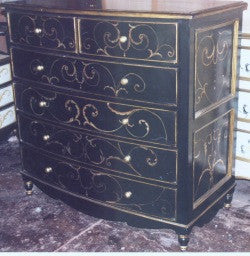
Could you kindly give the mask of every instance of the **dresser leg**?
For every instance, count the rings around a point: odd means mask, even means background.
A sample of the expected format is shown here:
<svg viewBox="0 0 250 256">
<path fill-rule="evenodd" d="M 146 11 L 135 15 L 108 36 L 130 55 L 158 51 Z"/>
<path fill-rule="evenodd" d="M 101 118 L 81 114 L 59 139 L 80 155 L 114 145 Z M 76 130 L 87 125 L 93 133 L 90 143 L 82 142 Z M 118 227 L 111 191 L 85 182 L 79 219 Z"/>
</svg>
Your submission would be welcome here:
<svg viewBox="0 0 250 256">
<path fill-rule="evenodd" d="M 180 249 L 181 251 L 185 251 L 187 250 L 187 246 L 189 241 L 189 236 L 186 234 L 179 234 L 178 236 L 179 246 L 180 244 Z"/>
<path fill-rule="evenodd" d="M 233 196 L 233 193 L 229 193 L 227 194 L 226 195 L 226 196 L 224 204 L 224 208 L 226 209 L 230 209 L 231 208 L 231 204 Z"/>
<path fill-rule="evenodd" d="M 32 195 L 33 182 L 31 181 L 24 180 L 24 185 L 26 192 L 27 195 Z"/>
</svg>

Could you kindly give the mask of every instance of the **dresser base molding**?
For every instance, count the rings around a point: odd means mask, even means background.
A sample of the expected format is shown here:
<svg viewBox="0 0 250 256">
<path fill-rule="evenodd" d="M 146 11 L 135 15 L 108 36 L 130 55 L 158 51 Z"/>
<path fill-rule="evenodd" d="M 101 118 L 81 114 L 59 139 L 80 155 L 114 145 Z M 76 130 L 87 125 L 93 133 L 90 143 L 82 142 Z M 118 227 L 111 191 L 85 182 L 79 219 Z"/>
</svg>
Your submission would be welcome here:
<svg viewBox="0 0 250 256">
<path fill-rule="evenodd" d="M 215 200 L 209 205 L 195 218 L 187 224 L 183 224 L 154 217 L 155 216 L 146 215 L 124 209 L 119 208 L 82 196 L 63 189 L 57 186 L 55 186 L 29 174 L 24 169 L 21 173 L 24 183 L 25 190 L 27 195 L 32 195 L 33 184 L 35 185 L 41 190 L 54 199 L 60 200 L 79 211 L 97 218 L 100 218 L 113 221 L 121 221 L 126 223 L 131 226 L 140 228 L 161 229 L 171 229 L 175 231 L 178 236 L 178 240 L 181 251 L 186 251 L 189 240 L 189 235 L 193 227 L 197 226 L 201 227 L 212 220 L 219 210 L 223 207 L 228 210 L 230 208 L 233 194 L 235 188 L 235 184 L 232 185 Z"/>
</svg>

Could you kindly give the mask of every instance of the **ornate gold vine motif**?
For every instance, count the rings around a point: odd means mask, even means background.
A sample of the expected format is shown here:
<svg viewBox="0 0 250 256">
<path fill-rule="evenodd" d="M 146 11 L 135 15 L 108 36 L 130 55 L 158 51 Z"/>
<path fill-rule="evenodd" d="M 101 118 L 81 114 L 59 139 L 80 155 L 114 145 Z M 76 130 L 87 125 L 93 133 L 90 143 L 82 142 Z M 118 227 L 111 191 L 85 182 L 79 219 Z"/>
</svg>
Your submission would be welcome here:
<svg viewBox="0 0 250 256">
<path fill-rule="evenodd" d="M 220 180 L 224 178 L 227 173 L 228 159 L 228 135 L 229 127 L 228 129 L 229 122 L 227 114 L 223 119 L 217 121 L 202 129 L 195 133 L 194 140 L 194 200 L 196 200 L 216 185 Z"/>
<path fill-rule="evenodd" d="M 232 56 L 233 34 L 233 26 L 228 24 L 225 28 L 225 26 L 217 29 L 204 31 L 196 33 L 196 74 L 195 97 L 195 109 L 199 110 L 217 102 L 223 98 L 230 94 L 230 90 L 232 71 Z"/>
<path fill-rule="evenodd" d="M 121 106 L 114 103 L 99 101 L 95 101 L 87 99 L 82 100 L 77 98 L 53 92 L 46 94 L 33 88 L 30 88 L 23 90 L 21 100 L 23 109 L 37 115 L 75 126 L 82 127 L 88 130 L 93 130 L 101 133 L 119 135 L 125 137 L 129 137 L 142 140 L 149 140 L 156 143 L 162 143 L 164 144 L 175 143 L 174 138 L 169 141 L 167 134 L 167 129 L 160 114 L 166 114 L 146 109 L 137 108 L 130 106 Z M 170 125 L 174 125 L 175 114 L 169 113 L 172 121 Z M 40 102 L 46 102 L 46 107 L 39 107 Z M 103 122 L 104 119 L 112 120 L 112 122 Z"/>
<path fill-rule="evenodd" d="M 81 20 L 80 24 L 81 26 L 81 30 L 82 52 L 89 54 L 111 56 L 127 58 L 136 58 L 158 60 L 165 61 L 176 60 L 176 41 L 173 42 L 166 40 L 170 43 L 160 42 L 161 34 L 156 32 L 156 27 L 160 25 L 130 23 L 111 21 L 85 20 Z M 172 33 L 173 39 L 176 35 L 176 24 L 168 24 L 169 32 L 167 33 Z M 85 30 L 90 25 L 92 29 Z"/>
<path fill-rule="evenodd" d="M 20 15 L 16 25 L 14 21 L 12 26 L 16 26 L 19 30 L 12 34 L 12 40 L 19 43 L 42 47 L 55 48 L 65 50 L 75 50 L 75 43 L 74 36 L 70 37 L 66 32 L 64 26 L 64 21 L 68 24 L 72 24 L 73 29 L 73 23 L 72 19 L 69 20 L 61 18 L 50 17 L 31 15 Z"/>
<path fill-rule="evenodd" d="M 108 174 L 108 173 L 99 172 L 76 165 L 70 164 L 63 161 L 56 161 L 56 165 L 54 164 L 51 166 L 52 172 L 46 173 L 38 167 L 31 163 L 26 169 L 29 170 L 37 176 L 49 182 L 69 191 L 82 195 L 86 197 L 105 202 L 110 204 L 140 212 L 141 211 L 146 212 L 167 218 L 175 218 L 175 191 L 166 188 L 147 185 L 142 183 L 136 182 L 136 187 L 133 181 Z M 49 163 L 52 161 L 46 157 L 38 156 L 33 153 L 32 156 L 43 163 Z M 144 192 L 145 194 L 149 186 L 151 193 L 145 197 Z M 128 191 L 130 192 L 128 196 Z"/>
<path fill-rule="evenodd" d="M 22 141 L 29 143 L 37 147 L 60 156 L 96 166 L 106 169 L 137 176 L 169 182 L 176 182 L 176 162 L 174 161 L 176 158 L 176 152 L 165 151 L 141 145 L 130 144 L 114 140 L 110 140 L 100 137 L 93 136 L 86 134 L 64 129 L 54 126 L 50 126 L 40 121 L 35 121 L 21 116 L 19 119 L 20 124 L 22 128 L 21 137 Z M 49 135 L 49 139 L 45 140 L 43 139 L 44 135 Z M 138 163 L 138 159 L 140 159 L 140 163 Z"/>
</svg>

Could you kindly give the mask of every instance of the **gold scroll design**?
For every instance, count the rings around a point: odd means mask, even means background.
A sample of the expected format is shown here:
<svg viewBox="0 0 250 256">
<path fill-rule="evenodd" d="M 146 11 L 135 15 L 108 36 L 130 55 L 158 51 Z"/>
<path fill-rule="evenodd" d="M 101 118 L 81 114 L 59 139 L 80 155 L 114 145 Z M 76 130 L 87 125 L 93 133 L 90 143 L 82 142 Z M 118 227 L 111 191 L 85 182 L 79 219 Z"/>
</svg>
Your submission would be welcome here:
<svg viewBox="0 0 250 256">
<path fill-rule="evenodd" d="M 112 142 L 102 138 L 98 138 L 86 135 L 83 135 L 66 130 L 62 130 L 55 127 L 49 131 L 50 139 L 35 146 L 43 146 L 47 150 L 54 153 L 75 159 L 79 161 L 90 163 L 96 166 L 106 167 L 114 169 L 116 167 L 116 163 L 119 162 L 126 166 L 126 171 L 138 176 L 145 176 L 143 169 L 138 169 L 139 166 L 133 161 L 126 162 L 124 158 L 128 155 L 135 159 L 139 157 L 144 160 L 146 165 L 145 168 L 150 167 L 151 169 L 157 166 L 158 160 L 157 153 L 153 149 L 143 146 L 138 145 L 123 149 L 119 141 Z M 40 140 L 43 134 L 47 134 L 48 130 L 45 125 L 37 121 L 31 121 L 29 124 L 29 130 L 32 137 L 28 139 L 34 138 L 33 143 Z M 172 171 L 168 170 L 162 170 L 161 172 L 166 174 Z"/>
<path fill-rule="evenodd" d="M 12 91 L 9 89 L 7 89 L 3 91 L 1 95 L 0 93 L 0 104 L 1 106 L 1 102 L 6 96 L 7 98 L 12 97 Z"/>
<path fill-rule="evenodd" d="M 163 140 L 167 143 L 168 141 L 167 130 L 161 117 L 152 111 L 147 109 L 133 108 L 126 111 L 120 111 L 115 109 L 110 102 L 102 102 L 99 108 L 94 105 L 96 104 L 89 103 L 82 106 L 73 99 L 63 99 L 64 103 L 63 109 L 55 103 L 58 96 L 56 92 L 50 92 L 46 96 L 33 88 L 27 88 L 22 93 L 22 102 L 23 106 L 26 106 L 25 102 L 29 102 L 29 107 L 32 113 L 38 116 L 43 116 L 46 118 L 50 117 L 57 121 L 66 123 L 67 124 L 72 124 L 85 127 L 103 133 L 110 134 L 118 132 L 120 130 L 125 129 L 128 135 L 134 138 L 140 139 L 144 139 L 155 134 L 151 129 L 151 126 L 157 127 L 157 134 L 161 133 L 160 137 L 154 137 L 150 139 L 154 141 L 159 141 Z M 107 123 L 100 120 L 98 125 L 95 121 L 98 120 L 99 114 L 103 111 L 104 107 L 106 112 L 103 115 L 114 115 L 116 122 L 112 122 L 113 128 L 108 129 L 100 126 L 107 124 Z M 39 107 L 39 102 L 44 100 L 47 102 L 48 106 L 44 108 Z M 58 107 L 55 108 L 50 107 L 51 104 Z M 139 118 L 141 114 L 145 118 Z M 61 102 L 61 98 L 57 100 Z M 55 111 L 59 109 L 61 111 Z"/>
<path fill-rule="evenodd" d="M 221 153 L 221 150 L 226 150 L 227 146 L 228 145 L 222 144 L 228 141 L 228 121 L 223 122 L 220 126 L 213 128 L 210 133 L 205 137 L 207 138 L 202 138 L 202 135 L 196 134 L 194 140 L 194 148 L 195 152 L 194 159 L 194 169 L 196 165 L 204 165 L 206 162 L 206 166 L 202 169 L 197 184 L 194 188 L 194 199 L 198 199 L 199 197 L 200 190 L 204 184 L 204 180 L 207 185 L 207 191 L 204 192 L 208 192 L 216 183 L 214 175 L 215 175 L 215 170 L 223 171 L 225 170 L 224 176 L 226 175 L 227 159 L 227 155 L 225 152 Z M 223 157 L 223 153 L 225 154 Z"/>
<path fill-rule="evenodd" d="M 232 38 L 231 31 L 225 30 L 218 32 L 218 39 L 216 43 L 213 32 L 205 36 L 200 40 L 197 51 L 197 57 L 200 59 L 195 61 L 198 62 L 196 69 L 197 71 L 196 77 L 195 100 L 196 105 L 200 104 L 201 101 L 204 97 L 208 103 L 212 104 L 222 97 L 221 93 L 223 88 L 229 88 L 230 84 L 230 77 L 225 76 L 223 73 L 219 76 L 220 82 L 219 86 L 216 86 L 216 80 L 210 81 L 204 81 L 204 75 L 212 68 L 220 63 L 223 64 L 228 55 L 231 48 L 232 42 Z M 219 92 L 218 89 L 221 89 Z"/>
<path fill-rule="evenodd" d="M 15 116 L 15 113 L 13 109 L 11 109 L 7 111 L 4 115 L 0 115 L 0 128 L 2 128 L 4 124 L 4 123 L 7 119 L 9 116 Z"/>
<path fill-rule="evenodd" d="M 47 174 L 43 171 L 42 175 L 45 179 L 66 190 L 75 192 L 89 198 L 104 201 L 107 203 L 122 207 L 130 208 L 136 211 L 144 211 L 148 209 L 153 209 L 157 208 L 157 213 L 164 216 L 169 215 L 169 213 L 174 213 L 175 209 L 168 197 L 170 191 L 162 187 L 157 187 L 148 185 L 151 189 L 147 197 L 143 197 L 136 195 L 132 195 L 132 197 L 128 199 L 124 196 L 127 189 L 128 182 L 132 183 L 124 178 L 125 183 L 120 181 L 124 179 L 117 179 L 115 176 L 87 169 L 77 165 L 74 165 L 60 160 L 57 164 L 52 173 Z M 145 192 L 145 185 L 133 182 L 135 187 L 141 185 Z"/>
<path fill-rule="evenodd" d="M 126 74 L 117 82 L 114 78 L 109 69 L 103 65 L 99 63 L 85 63 L 79 60 L 70 61 L 70 60 L 57 59 L 54 61 L 52 63 L 48 74 L 41 74 L 41 72 L 37 71 L 36 68 L 39 65 L 44 66 L 43 62 L 38 59 L 33 59 L 30 64 L 30 69 L 31 73 L 37 76 L 41 76 L 41 81 L 44 81 L 49 84 L 59 86 L 66 82 L 70 83 L 76 87 L 77 85 L 81 89 L 89 90 L 96 89 L 100 90 L 100 87 L 109 94 L 116 97 L 122 96 L 124 97 L 129 94 L 131 88 L 133 93 L 143 93 L 146 88 L 146 83 L 140 75 L 131 72 Z M 127 78 L 129 82 L 127 85 L 122 85 L 119 81 L 123 78 Z"/>
<path fill-rule="evenodd" d="M 54 17 L 37 16 L 33 15 L 32 16 L 26 15 L 22 15 L 19 19 L 17 24 L 18 28 L 18 32 L 20 36 L 18 39 L 18 43 L 23 43 L 33 45 L 32 40 L 36 40 L 39 44 L 36 46 L 45 47 L 63 49 L 75 49 L 75 42 L 73 38 L 67 37 L 63 26 L 60 20 Z M 38 34 L 34 33 L 36 28 L 40 28 L 42 31 Z M 50 43 L 54 45 L 53 47 L 48 46 Z M 16 39 L 11 38 L 14 40 Z"/>
<path fill-rule="evenodd" d="M 123 43 L 119 40 L 123 33 L 120 30 L 118 22 L 113 22 L 103 21 L 98 23 L 94 26 L 93 33 L 93 37 L 88 37 L 89 32 L 84 32 L 81 34 L 82 42 L 83 52 L 90 53 L 95 50 L 95 54 L 108 56 L 117 55 L 121 57 L 126 57 L 133 56 L 133 49 L 135 53 L 140 52 L 144 54 L 143 59 L 150 59 L 157 58 L 161 60 L 170 59 L 175 58 L 176 54 L 174 47 L 168 44 L 164 44 L 160 45 L 156 31 L 150 25 L 146 24 L 132 25 L 134 24 L 128 24 L 128 32 L 127 41 Z M 112 51 L 117 51 L 113 54 Z"/>
</svg>

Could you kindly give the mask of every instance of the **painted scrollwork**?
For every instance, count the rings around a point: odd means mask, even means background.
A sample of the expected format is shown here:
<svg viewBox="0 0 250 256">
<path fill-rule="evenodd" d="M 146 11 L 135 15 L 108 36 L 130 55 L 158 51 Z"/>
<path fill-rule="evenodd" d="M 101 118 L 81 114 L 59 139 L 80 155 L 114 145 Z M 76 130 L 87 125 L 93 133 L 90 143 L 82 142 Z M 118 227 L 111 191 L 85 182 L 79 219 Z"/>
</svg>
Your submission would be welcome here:
<svg viewBox="0 0 250 256">
<path fill-rule="evenodd" d="M 23 141 L 30 143 L 37 147 L 42 148 L 49 152 L 85 163 L 103 168 L 107 168 L 112 170 L 137 176 L 156 179 L 168 182 L 176 182 L 176 152 L 160 150 L 144 146 L 123 143 L 118 141 L 109 140 L 58 128 L 59 127 L 50 126 L 38 121 L 33 121 L 27 118 L 20 117 L 20 124 L 22 128 L 21 137 Z M 50 138 L 48 141 L 43 141 L 43 134 L 49 134 Z M 126 161 L 126 156 L 130 157 L 131 161 Z"/>
<path fill-rule="evenodd" d="M 40 90 L 29 87 L 20 92 L 20 108 L 35 115 L 74 126 L 84 129 L 112 135 L 126 137 L 138 140 L 144 140 L 167 145 L 175 145 L 175 113 L 168 111 L 154 111 L 147 109 L 139 108 L 107 102 L 69 96 L 59 93 Z M 40 107 L 39 103 L 45 101 L 46 103 L 46 107 Z"/>
<path fill-rule="evenodd" d="M 23 154 L 25 159 L 24 164 L 25 170 L 29 171 L 34 175 L 61 188 L 83 196 L 92 199 L 104 202 L 111 205 L 139 212 L 174 219 L 175 217 L 175 191 L 162 187 L 152 186 L 138 182 L 114 176 L 104 172 L 98 172 L 91 169 L 68 163 L 64 161 L 53 160 L 45 156 L 30 152 L 29 150 L 24 150 Z M 46 168 L 49 163 L 53 171 L 49 174 L 44 172 L 44 168 Z M 132 195 L 130 198 L 126 197 L 126 193 L 129 189 Z M 32 161 L 30 160 L 30 153 L 32 157 Z M 39 161 L 39 165 L 35 164 Z"/>
<path fill-rule="evenodd" d="M 88 20 L 82 19 L 80 23 L 81 29 L 81 41 L 82 53 L 88 54 L 110 56 L 108 57 L 134 58 L 150 60 L 156 60 L 169 62 L 170 61 L 176 61 L 176 24 L 154 24 L 140 23 L 142 24 L 133 23 L 110 21 Z M 164 26 L 164 31 L 167 29 L 168 36 L 163 35 L 158 31 L 162 31 L 162 26 Z M 121 40 L 122 36 L 126 38 L 126 40 Z"/>
<path fill-rule="evenodd" d="M 14 75 L 17 77 L 27 79 L 32 81 L 44 83 L 53 86 L 80 91 L 102 96 L 104 95 L 113 98 L 119 98 L 129 100 L 134 100 L 146 103 L 163 104 L 167 104 L 176 105 L 177 92 L 176 70 L 168 68 L 154 68 L 154 75 L 152 76 L 152 68 L 144 66 L 137 66 L 118 64 L 115 63 L 91 62 L 81 59 L 66 58 L 30 52 L 14 48 L 12 52 L 14 63 Z"/>
<path fill-rule="evenodd" d="M 200 110 L 213 104 L 221 100 L 230 94 L 231 81 L 232 50 L 233 40 L 232 36 L 233 32 L 233 25 L 227 25 L 226 27 L 222 27 L 217 29 L 203 31 L 196 34 L 196 69 L 195 102 L 195 109 Z"/>
<path fill-rule="evenodd" d="M 69 18 L 60 18 L 47 16 L 27 15 L 19 15 L 15 14 L 10 16 L 11 22 L 11 38 L 14 42 L 28 45 L 48 48 L 59 49 L 69 51 L 75 51 L 75 42 L 73 28 L 73 19 Z"/>
<path fill-rule="evenodd" d="M 229 121 L 228 114 L 220 119 L 195 133 L 194 140 L 194 199 L 196 200 L 216 185 L 227 174 L 228 160 L 228 141 Z"/>
</svg>

